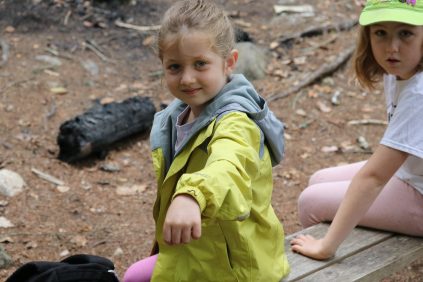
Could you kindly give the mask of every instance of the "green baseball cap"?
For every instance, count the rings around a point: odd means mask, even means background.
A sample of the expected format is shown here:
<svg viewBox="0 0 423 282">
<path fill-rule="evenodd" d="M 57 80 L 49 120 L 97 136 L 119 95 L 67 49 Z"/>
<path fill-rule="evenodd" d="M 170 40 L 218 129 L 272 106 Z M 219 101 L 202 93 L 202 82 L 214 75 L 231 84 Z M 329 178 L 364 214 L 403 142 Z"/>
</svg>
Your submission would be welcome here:
<svg viewBox="0 0 423 282">
<path fill-rule="evenodd" d="M 423 25 L 423 0 L 406 1 L 404 0 L 368 0 L 365 7 L 361 13 L 359 20 L 360 25 L 364 26 L 374 24 L 374 23 L 391 21 L 395 22 L 399 22 L 416 26 Z"/>
</svg>

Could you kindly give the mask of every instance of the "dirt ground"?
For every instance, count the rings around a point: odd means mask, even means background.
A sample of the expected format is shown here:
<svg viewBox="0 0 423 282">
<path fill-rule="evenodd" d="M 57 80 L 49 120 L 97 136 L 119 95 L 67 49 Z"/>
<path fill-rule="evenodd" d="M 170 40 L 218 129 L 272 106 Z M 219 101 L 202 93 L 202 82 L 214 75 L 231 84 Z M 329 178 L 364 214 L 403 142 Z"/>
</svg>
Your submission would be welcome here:
<svg viewBox="0 0 423 282">
<path fill-rule="evenodd" d="M 158 109 L 160 104 L 168 102 L 172 99 L 161 82 L 160 74 L 161 66 L 152 49 L 152 31 L 142 31 L 116 26 L 116 20 L 139 26 L 151 26 L 159 24 L 161 16 L 173 0 L 137 0 L 119 6 L 117 1 L 67 1 L 63 0 L 29 1 L 0 1 L 0 38 L 9 48 L 2 47 L 2 62 L 0 66 L 0 167 L 15 171 L 22 176 L 26 183 L 25 191 L 12 198 L 0 196 L 0 214 L 11 221 L 15 227 L 0 229 L 0 242 L 13 260 L 12 264 L 0 271 L 0 280 L 4 280 L 18 267 L 27 261 L 40 260 L 58 261 L 71 254 L 86 253 L 101 255 L 112 259 L 120 277 L 131 263 L 148 255 L 152 244 L 154 229 L 151 213 L 156 191 L 155 181 L 151 165 L 148 134 L 138 134 L 111 146 L 105 158 L 91 157 L 71 165 L 59 160 L 57 138 L 62 123 L 86 111 L 96 102 L 120 101 L 136 95 L 150 97 Z M 274 169 L 274 186 L 273 205 L 287 235 L 300 230 L 296 207 L 298 195 L 306 186 L 308 177 L 319 168 L 367 159 L 377 145 L 385 126 L 381 124 L 352 125 L 348 122 L 372 119 L 385 121 L 383 95 L 379 90 L 369 94 L 350 82 L 350 61 L 335 71 L 296 91 L 284 98 L 275 99 L 269 102 L 270 107 L 286 125 L 286 156 L 283 162 Z M 239 0 L 221 1 L 237 27 L 248 33 L 255 43 L 272 51 L 267 77 L 252 82 L 266 99 L 282 93 L 304 81 L 321 66 L 329 64 L 354 45 L 356 29 L 334 30 L 312 37 L 297 37 L 286 44 L 276 44 L 283 36 L 294 35 L 311 27 L 357 19 L 358 10 L 350 0 L 323 0 L 284 1 L 296 5 L 311 4 L 316 15 L 309 17 L 294 15 L 278 17 L 273 8 L 277 0 Z M 421 259 L 383 281 L 423 281 L 423 263 Z M 39 177 L 34 169 L 55 177 L 65 184 L 58 186 Z M 52 65 L 41 60 L 41 54 L 60 60 L 61 65 Z M 356 142 L 359 137 L 364 138 L 368 145 Z M 116 171 L 107 171 L 106 167 L 115 167 Z"/>
</svg>

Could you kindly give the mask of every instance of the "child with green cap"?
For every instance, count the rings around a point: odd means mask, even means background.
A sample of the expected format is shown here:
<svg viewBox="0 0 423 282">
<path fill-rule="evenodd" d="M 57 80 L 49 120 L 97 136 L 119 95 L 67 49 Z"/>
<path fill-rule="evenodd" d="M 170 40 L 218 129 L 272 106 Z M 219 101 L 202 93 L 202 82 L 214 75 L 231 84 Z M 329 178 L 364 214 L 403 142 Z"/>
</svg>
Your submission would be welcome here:
<svg viewBox="0 0 423 282">
<path fill-rule="evenodd" d="M 326 259 L 332 257 L 340 245 L 356 225 L 391 231 L 416 236 L 423 236 L 423 71 L 423 0 L 390 0 L 368 0 L 360 16 L 360 32 L 354 59 L 356 77 L 361 85 L 372 90 L 378 81 L 383 81 L 389 123 L 378 147 L 368 161 L 320 170 L 311 176 L 308 188 L 303 191 L 299 199 L 299 212 L 300 220 L 304 227 L 326 221 L 332 221 L 328 231 L 323 238 L 317 239 L 309 235 L 299 235 L 291 241 L 291 250 L 315 259 Z"/>
</svg>

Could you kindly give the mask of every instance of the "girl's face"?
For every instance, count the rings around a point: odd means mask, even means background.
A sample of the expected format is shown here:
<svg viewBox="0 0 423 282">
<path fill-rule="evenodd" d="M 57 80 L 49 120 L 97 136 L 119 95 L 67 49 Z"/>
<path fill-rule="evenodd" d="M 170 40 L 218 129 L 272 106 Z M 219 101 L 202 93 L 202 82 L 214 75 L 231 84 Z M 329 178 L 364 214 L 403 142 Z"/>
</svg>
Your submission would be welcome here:
<svg viewBox="0 0 423 282">
<path fill-rule="evenodd" d="M 223 58 L 211 48 L 213 43 L 208 35 L 204 32 L 190 31 L 190 33 L 185 34 L 182 39 L 175 38 L 175 36 L 169 35 L 164 41 L 171 43 L 164 49 L 162 62 L 165 72 L 165 81 L 172 95 L 181 100 L 190 106 L 192 114 L 196 117 L 201 113 L 208 101 L 215 97 L 227 82 L 228 76 L 234 68 L 238 55 L 235 49 L 228 58 Z"/>
<path fill-rule="evenodd" d="M 398 79 L 407 80 L 415 74 L 423 56 L 423 26 L 414 26 L 401 23 L 391 22 L 383 22 L 370 26 L 370 41 L 373 54 L 376 61 L 387 73 L 397 76 Z"/>
</svg>

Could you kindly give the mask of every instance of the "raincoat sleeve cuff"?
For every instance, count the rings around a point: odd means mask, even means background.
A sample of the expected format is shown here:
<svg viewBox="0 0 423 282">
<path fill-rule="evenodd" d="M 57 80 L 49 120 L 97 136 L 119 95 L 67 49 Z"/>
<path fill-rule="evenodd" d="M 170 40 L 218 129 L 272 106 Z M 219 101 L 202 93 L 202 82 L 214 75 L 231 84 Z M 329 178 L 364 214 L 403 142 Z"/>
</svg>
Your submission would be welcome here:
<svg viewBox="0 0 423 282">
<path fill-rule="evenodd" d="M 172 200 L 177 196 L 182 194 L 186 194 L 191 196 L 196 200 L 199 205 L 201 212 L 206 208 L 206 200 L 204 194 L 198 189 L 197 189 L 190 187 L 183 187 L 185 188 L 181 188 L 176 191 L 172 198 Z"/>
</svg>

